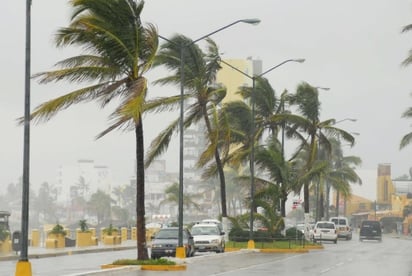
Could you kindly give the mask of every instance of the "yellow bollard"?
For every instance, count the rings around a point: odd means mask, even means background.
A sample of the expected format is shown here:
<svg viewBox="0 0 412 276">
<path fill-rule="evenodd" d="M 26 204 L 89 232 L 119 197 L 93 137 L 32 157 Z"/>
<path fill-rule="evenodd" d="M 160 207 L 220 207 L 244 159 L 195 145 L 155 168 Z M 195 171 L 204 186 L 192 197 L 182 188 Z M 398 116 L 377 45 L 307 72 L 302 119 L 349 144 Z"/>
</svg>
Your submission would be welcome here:
<svg viewBox="0 0 412 276">
<path fill-rule="evenodd" d="M 137 240 L 137 227 L 132 227 L 131 232 L 132 230 L 131 235 L 132 240 Z"/>
<path fill-rule="evenodd" d="M 16 269 L 15 276 L 31 276 L 32 274 L 31 265 L 29 261 L 18 261 L 16 265 Z"/>
<path fill-rule="evenodd" d="M 126 241 L 127 240 L 127 236 L 128 230 L 126 227 L 122 227 L 121 230 L 121 239 L 122 241 Z"/>
<path fill-rule="evenodd" d="M 255 244 L 254 240 L 249 240 L 248 243 L 247 248 L 250 249 L 255 249 Z"/>
<path fill-rule="evenodd" d="M 180 258 L 182 259 L 186 258 L 186 252 L 185 247 L 176 247 L 176 258 Z"/>
</svg>

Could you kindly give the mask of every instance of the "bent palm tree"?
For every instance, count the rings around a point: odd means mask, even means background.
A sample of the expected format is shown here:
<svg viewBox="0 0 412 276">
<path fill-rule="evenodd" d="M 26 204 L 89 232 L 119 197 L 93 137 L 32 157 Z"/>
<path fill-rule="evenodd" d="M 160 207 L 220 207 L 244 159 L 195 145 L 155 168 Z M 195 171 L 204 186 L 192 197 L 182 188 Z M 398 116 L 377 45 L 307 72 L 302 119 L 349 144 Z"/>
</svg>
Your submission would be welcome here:
<svg viewBox="0 0 412 276">
<path fill-rule="evenodd" d="M 226 89 L 215 84 L 216 75 L 221 66 L 215 61 L 219 60 L 218 46 L 210 39 L 206 39 L 208 45 L 206 54 L 187 37 L 181 35 L 177 35 L 165 43 L 161 48 L 157 57 L 156 65 L 162 65 L 174 71 L 174 75 L 169 76 L 156 80 L 154 84 L 168 84 L 181 85 L 181 56 L 180 47 L 184 47 L 183 55 L 184 63 L 184 88 L 189 92 L 183 96 L 187 99 L 186 112 L 186 116 L 184 120 L 184 127 L 187 128 L 196 123 L 203 122 L 206 127 L 206 133 L 210 141 L 213 141 L 213 136 L 214 130 L 212 125 L 211 118 L 215 112 L 215 107 L 219 104 L 226 94 Z M 178 130 L 178 126 L 179 120 L 175 120 L 163 131 L 154 139 L 147 154 L 146 165 L 150 164 L 153 159 L 167 149 L 172 134 Z M 218 146 L 214 144 L 214 146 L 208 159 L 199 160 L 197 166 L 201 167 L 210 160 L 214 159 L 219 177 L 220 183 L 222 214 L 223 217 L 227 217 L 225 180 L 222 162 Z M 173 96 L 168 98 L 156 99 L 150 103 L 150 108 L 155 111 L 176 108 L 181 96 Z"/>
<path fill-rule="evenodd" d="M 38 106 L 31 115 L 31 118 L 38 122 L 47 121 L 59 112 L 76 103 L 95 101 L 103 108 L 113 100 L 119 100 L 118 106 L 111 115 L 111 125 L 97 136 L 98 139 L 115 129 L 134 130 L 136 138 L 136 211 L 138 239 L 137 243 L 138 259 L 148 259 L 145 237 L 145 217 L 144 193 L 145 189 L 144 170 L 144 154 L 142 114 L 145 109 L 145 98 L 147 90 L 147 81 L 143 75 L 150 69 L 158 47 L 158 36 L 156 28 L 150 24 L 145 26 L 141 23 L 140 16 L 144 5 L 144 1 L 126 0 L 100 1 L 89 0 L 70 0 L 73 9 L 70 26 L 58 30 L 55 39 L 56 46 L 61 47 L 73 45 L 78 46 L 84 49 L 84 54 L 65 59 L 57 63 L 58 70 L 39 73 L 34 76 L 39 79 L 41 83 L 58 82 L 63 80 L 76 83 L 86 82 L 88 86 L 84 87 L 48 101 Z"/>
<path fill-rule="evenodd" d="M 408 145 L 412 143 L 412 132 L 409 132 L 409 133 L 403 136 L 400 143 L 400 149 L 402 149 Z M 407 110 L 406 109 L 402 115 L 403 119 L 404 118 L 412 119 L 412 107 L 409 107 Z"/>
<path fill-rule="evenodd" d="M 320 102 L 318 96 L 318 92 L 317 88 L 313 87 L 306 83 L 301 83 L 298 87 L 296 93 L 290 97 L 290 102 L 297 107 L 297 111 L 300 115 L 289 115 L 289 120 L 294 121 L 292 128 L 296 134 L 295 130 L 299 130 L 303 133 L 300 137 L 303 148 L 307 148 L 307 152 L 305 168 L 303 173 L 307 174 L 312 171 L 313 174 L 315 172 L 313 168 L 317 159 L 319 145 L 323 146 L 327 152 L 331 152 L 331 145 L 328 137 L 339 137 L 353 145 L 354 141 L 354 137 L 349 133 L 341 129 L 334 126 L 336 120 L 330 119 L 320 122 Z M 304 208 L 305 214 L 309 214 L 309 190 L 310 178 L 302 183 L 304 195 Z M 324 164 L 319 163 L 319 173 Z M 305 134 L 308 138 L 303 138 Z"/>
<path fill-rule="evenodd" d="M 402 149 L 411 143 L 412 143 L 412 132 L 409 132 L 409 133 L 403 136 L 400 143 L 400 149 Z M 412 48 L 410 51 L 409 49 L 409 54 L 408 56 L 402 63 L 403 66 L 408 66 L 412 64 Z M 403 118 L 412 118 L 412 107 L 409 107 L 402 115 Z M 412 24 L 411 24 L 404 26 L 402 29 L 402 33 L 412 30 Z"/>
</svg>

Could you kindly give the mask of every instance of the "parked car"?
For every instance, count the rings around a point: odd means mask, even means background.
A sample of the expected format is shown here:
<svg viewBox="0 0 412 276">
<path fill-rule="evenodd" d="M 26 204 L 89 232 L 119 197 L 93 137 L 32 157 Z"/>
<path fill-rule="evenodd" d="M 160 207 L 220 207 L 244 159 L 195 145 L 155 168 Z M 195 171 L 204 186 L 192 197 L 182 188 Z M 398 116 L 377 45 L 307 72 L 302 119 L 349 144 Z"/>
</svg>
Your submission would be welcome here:
<svg viewBox="0 0 412 276">
<path fill-rule="evenodd" d="M 203 251 L 213 251 L 217 253 L 224 252 L 225 248 L 225 242 L 224 235 L 225 233 L 221 231 L 217 224 L 209 223 L 204 223 L 200 224 L 196 224 L 192 226 L 191 232 L 194 238 L 195 250 L 200 252 Z"/>
<path fill-rule="evenodd" d="M 362 221 L 360 228 L 359 236 L 359 240 L 361 241 L 366 240 L 375 240 L 382 241 L 382 230 L 380 222 L 376 221 L 368 220 L 364 220 L 366 221 Z"/>
<path fill-rule="evenodd" d="M 222 233 L 223 231 L 223 227 L 222 222 L 216 219 L 204 219 L 199 223 L 206 224 L 216 224 L 219 228 Z"/>
<path fill-rule="evenodd" d="M 336 226 L 333 222 L 327 221 L 318 221 L 315 225 L 314 229 L 313 230 L 313 240 L 314 242 L 321 241 L 333 241 L 336 245 L 338 239 Z"/>
<path fill-rule="evenodd" d="M 329 220 L 329 221 L 334 222 L 337 229 L 338 237 L 339 238 L 344 238 L 347 240 L 351 240 L 352 238 L 352 230 L 349 224 L 349 220 L 345 217 L 331 217 Z"/>
<path fill-rule="evenodd" d="M 303 223 L 300 223 L 296 224 L 295 228 L 299 231 L 304 235 L 306 239 L 311 240 L 313 240 L 313 232 L 314 224 L 312 223 L 310 223 L 306 225 Z"/>
<path fill-rule="evenodd" d="M 174 257 L 176 254 L 176 248 L 178 245 L 178 235 L 179 227 L 170 227 L 168 228 L 162 228 L 152 237 L 151 248 L 151 258 L 156 259 L 162 257 Z M 194 240 L 192 235 L 188 229 L 183 229 L 183 247 L 185 247 L 186 253 L 186 257 L 190 257 L 194 255 L 195 251 Z"/>
</svg>

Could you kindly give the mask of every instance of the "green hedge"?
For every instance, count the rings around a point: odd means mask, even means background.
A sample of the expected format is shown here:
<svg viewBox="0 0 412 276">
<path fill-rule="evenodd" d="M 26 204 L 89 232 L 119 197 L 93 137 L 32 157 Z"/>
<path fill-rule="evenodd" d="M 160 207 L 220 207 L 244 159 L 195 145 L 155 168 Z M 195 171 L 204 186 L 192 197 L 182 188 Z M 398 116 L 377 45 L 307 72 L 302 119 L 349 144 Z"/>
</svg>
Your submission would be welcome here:
<svg viewBox="0 0 412 276">
<path fill-rule="evenodd" d="M 253 234 L 253 238 L 255 241 L 264 242 L 271 242 L 275 240 L 283 240 L 284 236 L 280 233 L 270 233 L 266 231 L 254 231 Z M 242 242 L 246 242 L 249 240 L 250 234 L 249 236 L 250 231 L 242 229 L 234 228 L 229 233 L 229 240 L 231 241 Z"/>
</svg>

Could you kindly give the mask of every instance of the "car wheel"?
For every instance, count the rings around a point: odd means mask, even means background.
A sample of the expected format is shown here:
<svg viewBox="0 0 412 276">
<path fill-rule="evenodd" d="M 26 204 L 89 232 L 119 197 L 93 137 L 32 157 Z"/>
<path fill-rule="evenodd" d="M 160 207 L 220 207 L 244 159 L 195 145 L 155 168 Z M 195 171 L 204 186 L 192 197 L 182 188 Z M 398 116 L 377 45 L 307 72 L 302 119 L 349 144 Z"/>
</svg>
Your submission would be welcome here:
<svg viewBox="0 0 412 276">
<path fill-rule="evenodd" d="M 337 240 L 338 239 L 334 240 L 334 243 L 337 244 Z"/>
</svg>

